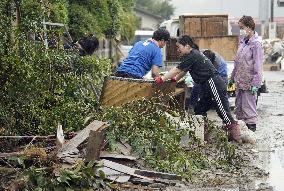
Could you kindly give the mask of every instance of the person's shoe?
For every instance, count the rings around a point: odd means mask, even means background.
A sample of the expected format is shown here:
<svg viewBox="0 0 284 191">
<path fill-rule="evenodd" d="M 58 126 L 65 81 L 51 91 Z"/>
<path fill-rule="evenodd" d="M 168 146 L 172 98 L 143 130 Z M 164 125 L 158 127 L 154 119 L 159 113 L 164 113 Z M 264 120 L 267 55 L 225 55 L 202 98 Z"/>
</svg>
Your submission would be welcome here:
<svg viewBox="0 0 284 191">
<path fill-rule="evenodd" d="M 238 123 L 236 122 L 232 122 L 231 124 L 226 126 L 226 128 L 228 131 L 228 135 L 229 141 L 235 141 L 239 143 L 243 142 L 242 141 L 240 135 L 240 127 Z"/>
<path fill-rule="evenodd" d="M 248 128 L 249 129 L 254 132 L 256 131 L 256 124 L 246 124 L 246 125 Z"/>
</svg>

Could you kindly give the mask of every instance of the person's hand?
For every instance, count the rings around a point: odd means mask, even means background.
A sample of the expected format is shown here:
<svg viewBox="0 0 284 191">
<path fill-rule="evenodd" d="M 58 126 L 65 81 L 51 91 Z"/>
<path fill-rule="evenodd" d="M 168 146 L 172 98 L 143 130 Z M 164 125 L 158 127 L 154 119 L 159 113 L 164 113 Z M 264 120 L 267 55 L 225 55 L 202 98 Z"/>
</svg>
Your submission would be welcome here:
<svg viewBox="0 0 284 191">
<path fill-rule="evenodd" d="M 230 79 L 228 83 L 228 87 L 231 88 L 233 86 L 234 82 L 234 80 Z"/>
<path fill-rule="evenodd" d="M 251 86 L 250 90 L 253 95 L 256 95 L 258 90 L 258 87 L 254 86 Z"/>
<path fill-rule="evenodd" d="M 159 85 L 163 84 L 164 81 L 163 80 L 161 76 L 159 76 L 155 78 L 155 81 L 157 85 Z"/>
</svg>

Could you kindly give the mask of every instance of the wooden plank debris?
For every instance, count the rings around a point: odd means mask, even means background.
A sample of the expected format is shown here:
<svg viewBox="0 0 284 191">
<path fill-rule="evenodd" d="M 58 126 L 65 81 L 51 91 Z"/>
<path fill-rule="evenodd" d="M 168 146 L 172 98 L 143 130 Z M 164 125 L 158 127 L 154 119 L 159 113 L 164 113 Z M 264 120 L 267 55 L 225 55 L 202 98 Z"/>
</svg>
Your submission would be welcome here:
<svg viewBox="0 0 284 191">
<path fill-rule="evenodd" d="M 124 155 L 130 155 L 132 150 L 132 148 L 129 144 L 125 143 L 122 143 L 118 142 L 117 145 L 119 151 Z"/>
<path fill-rule="evenodd" d="M 116 171 L 138 178 L 149 181 L 154 181 L 158 182 L 162 179 L 174 180 L 178 180 L 181 181 L 182 179 L 182 177 L 178 175 L 174 174 L 151 171 L 136 169 L 123 165 L 110 161 L 106 160 L 102 160 L 104 166 Z"/>
<path fill-rule="evenodd" d="M 56 145 L 57 149 L 61 149 L 63 147 L 65 140 L 63 131 L 62 126 L 61 124 L 58 124 L 56 138 Z"/>
<path fill-rule="evenodd" d="M 50 135 L 46 136 L 0 136 L 0 139 L 54 139 L 57 137 L 54 135 Z"/>
<path fill-rule="evenodd" d="M 154 171 L 150 171 L 137 169 L 134 173 L 139 175 L 144 176 L 155 179 L 163 179 L 176 180 L 180 180 L 181 182 L 182 178 L 182 177 L 178 175 L 174 174 L 167 173 L 163 173 Z"/>
<path fill-rule="evenodd" d="M 123 173 L 112 169 L 107 167 L 104 167 L 97 169 L 100 170 L 104 172 L 106 176 L 109 180 L 114 181 L 120 183 L 124 183 L 128 182 L 131 176 L 129 175 L 127 175 Z"/>
<path fill-rule="evenodd" d="M 101 151 L 100 158 L 105 159 L 113 158 L 114 159 L 130 160 L 133 161 L 137 160 L 137 158 L 132 156 L 118 154 L 106 152 L 107 151 L 103 151 L 102 153 Z"/>
<path fill-rule="evenodd" d="M 73 156 L 75 156 L 79 154 L 79 150 L 76 148 L 82 143 L 89 137 L 90 131 L 98 131 L 102 130 L 108 126 L 109 125 L 105 122 L 95 120 L 91 123 L 84 129 L 81 131 L 73 138 L 68 142 L 64 144 L 62 148 L 58 150 L 57 157 L 63 160 L 64 162 L 64 158 L 77 158 Z"/>
<path fill-rule="evenodd" d="M 20 152 L 16 152 L 4 153 L 0 153 L 0 158 L 13 157 L 19 156 L 23 155 L 23 151 L 18 151 Z"/>
<path fill-rule="evenodd" d="M 100 154 L 101 148 L 102 147 L 105 136 L 103 135 L 105 135 L 104 131 L 98 131 L 100 130 L 95 131 L 91 130 L 90 133 L 88 140 L 86 155 L 86 161 L 97 160 L 100 158 Z"/>
<path fill-rule="evenodd" d="M 129 165 L 135 165 L 137 161 L 137 158 L 133 156 L 117 154 L 115 153 L 110 153 L 106 151 L 102 151 L 100 155 L 101 160 L 102 159 L 105 159 L 110 161 L 120 163 L 118 164 Z"/>
<path fill-rule="evenodd" d="M 111 169 L 125 174 L 139 178 L 144 179 L 151 181 L 154 181 L 152 180 L 154 179 L 150 178 L 136 174 L 135 175 L 135 170 L 137 170 L 130 167 L 120 164 L 110 161 L 104 159 L 102 160 L 101 160 L 103 164 L 103 166 L 107 167 Z"/>
</svg>

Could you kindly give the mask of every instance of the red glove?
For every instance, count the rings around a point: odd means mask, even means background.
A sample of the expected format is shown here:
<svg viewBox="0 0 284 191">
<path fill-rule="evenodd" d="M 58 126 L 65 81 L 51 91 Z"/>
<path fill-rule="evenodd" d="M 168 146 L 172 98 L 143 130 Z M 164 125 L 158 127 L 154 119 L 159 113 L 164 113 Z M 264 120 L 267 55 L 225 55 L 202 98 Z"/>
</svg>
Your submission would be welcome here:
<svg viewBox="0 0 284 191">
<path fill-rule="evenodd" d="M 172 77 L 171 80 L 171 82 L 177 82 L 176 78 L 174 77 Z"/>
<path fill-rule="evenodd" d="M 155 80 L 156 84 L 160 85 L 163 84 L 164 81 L 163 80 L 161 77 L 162 76 L 159 76 L 155 78 Z"/>
</svg>

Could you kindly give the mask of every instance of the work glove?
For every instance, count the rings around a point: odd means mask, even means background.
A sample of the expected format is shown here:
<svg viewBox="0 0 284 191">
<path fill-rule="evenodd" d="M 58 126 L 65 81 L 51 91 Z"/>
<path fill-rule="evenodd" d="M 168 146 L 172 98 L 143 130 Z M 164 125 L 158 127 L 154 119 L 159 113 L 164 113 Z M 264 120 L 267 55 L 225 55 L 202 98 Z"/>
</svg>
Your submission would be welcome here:
<svg viewBox="0 0 284 191">
<path fill-rule="evenodd" d="M 251 86 L 250 90 L 253 95 L 256 95 L 258 91 L 258 87 L 254 86 Z"/>
<path fill-rule="evenodd" d="M 163 84 L 164 81 L 163 80 L 161 76 L 159 76 L 155 78 L 155 81 L 157 85 L 159 85 Z"/>
<path fill-rule="evenodd" d="M 233 86 L 234 82 L 234 80 L 230 79 L 228 83 L 228 87 L 231 88 Z"/>
<path fill-rule="evenodd" d="M 193 78 L 192 80 L 191 76 L 188 76 L 187 78 L 186 76 L 185 83 L 188 87 L 189 86 L 193 85 Z"/>
</svg>

